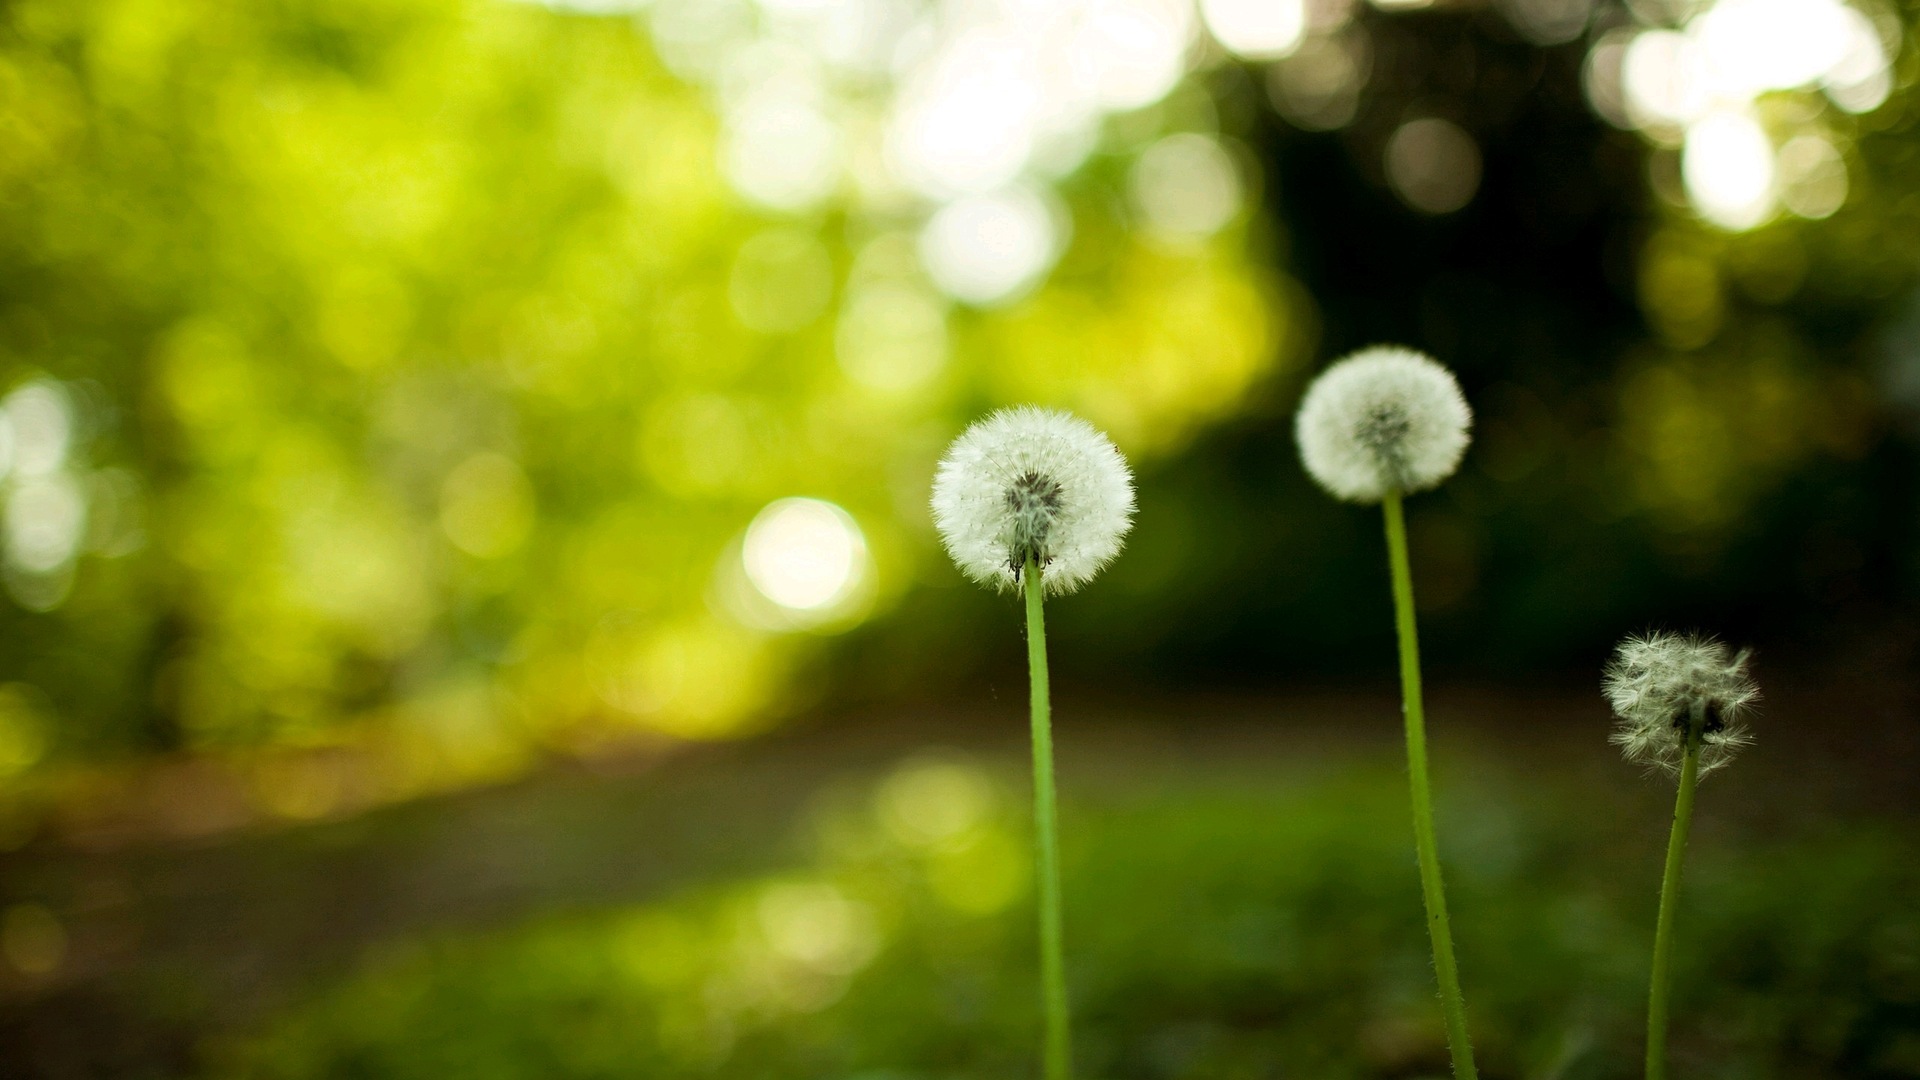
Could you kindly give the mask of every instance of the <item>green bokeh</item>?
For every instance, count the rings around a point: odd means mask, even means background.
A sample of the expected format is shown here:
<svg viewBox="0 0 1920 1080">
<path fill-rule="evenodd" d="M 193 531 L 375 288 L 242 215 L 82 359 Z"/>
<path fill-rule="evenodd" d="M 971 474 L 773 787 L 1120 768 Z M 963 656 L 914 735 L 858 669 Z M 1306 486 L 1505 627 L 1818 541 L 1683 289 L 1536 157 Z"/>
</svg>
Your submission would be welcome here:
<svg viewBox="0 0 1920 1080">
<path fill-rule="evenodd" d="M 218 1077 L 687 1077 L 1004 1078 L 1034 1075 L 1038 1028 L 1031 900 L 1018 792 L 964 759 L 909 760 L 873 787 L 845 789 L 814 816 L 808 860 L 784 873 L 702 889 L 658 904 L 550 916 L 512 929 L 414 941 L 372 957 L 363 967 L 230 1047 Z M 1403 780 L 1396 769 L 1344 765 L 1299 778 L 1236 768 L 1184 773 L 1148 795 L 1091 799 L 1067 807 L 1065 861 L 1071 980 L 1080 1075 L 1131 1080 L 1445 1075 L 1446 1055 L 1406 833 Z M 1736 846 L 1702 843 L 1689 870 L 1677 974 L 1676 1061 L 1685 1076 L 1905 1076 L 1920 1066 L 1920 927 L 1914 907 L 1884 903 L 1915 888 L 1912 839 L 1899 829 L 1812 827 Z M 1489 1076 L 1618 1077 L 1637 1075 L 1659 834 L 1625 835 L 1578 784 L 1509 775 L 1465 785 L 1449 770 L 1456 796 L 1442 806 L 1460 951 L 1478 1053 Z"/>
<path fill-rule="evenodd" d="M 938 568 L 923 501 L 942 444 L 985 405 L 1030 399 L 1087 413 L 1142 462 L 1171 451 L 1299 356 L 1302 304 L 1247 249 L 1248 217 L 1200 245 L 1156 246 L 1133 234 L 1114 195 L 1136 144 L 1183 123 L 1176 108 L 1154 113 L 1062 187 L 1074 241 L 1042 289 L 997 311 L 953 306 L 930 288 L 913 255 L 915 217 L 832 203 L 797 217 L 753 210 L 720 178 L 715 111 L 702 92 L 666 74 L 637 24 L 491 0 L 408 0 L 393 4 L 129 4 L 11 4 L 0 44 L 9 109 L 0 182 L 0 375 L 62 402 L 74 438 L 55 481 L 80 499 L 91 527 L 72 557 L 8 570 L 5 671 L 46 713 L 48 762 L 100 760 L 135 752 L 359 745 L 385 760 L 392 797 L 512 772 L 534 757 L 649 731 L 704 737 L 754 730 L 815 700 L 791 678 L 820 651 L 817 635 L 759 624 L 728 606 L 739 536 L 762 507 L 786 495 L 831 499 L 854 515 L 871 561 L 863 594 L 832 631 L 884 612 Z M 840 338 L 873 297 L 934 318 L 927 377 L 895 385 L 857 367 Z"/>
</svg>

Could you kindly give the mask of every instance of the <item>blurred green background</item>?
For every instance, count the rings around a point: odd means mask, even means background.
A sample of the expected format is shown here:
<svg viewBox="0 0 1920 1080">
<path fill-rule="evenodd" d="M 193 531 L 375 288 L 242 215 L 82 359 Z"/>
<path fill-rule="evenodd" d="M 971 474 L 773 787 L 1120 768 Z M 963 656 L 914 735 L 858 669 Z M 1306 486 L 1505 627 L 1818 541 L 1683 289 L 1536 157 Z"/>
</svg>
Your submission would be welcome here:
<svg viewBox="0 0 1920 1080">
<path fill-rule="evenodd" d="M 1394 770 L 1391 633 L 1376 516 L 1326 500 L 1296 466 L 1290 414 L 1310 374 L 1342 351 L 1386 339 L 1427 349 L 1457 369 L 1478 419 L 1462 474 L 1409 507 L 1428 667 L 1463 736 L 1435 736 L 1460 793 L 1441 825 L 1461 850 L 1463 949 L 1494 1076 L 1627 1075 L 1665 790 L 1607 759 L 1597 666 L 1623 632 L 1693 626 L 1758 646 L 1771 708 L 1750 780 L 1727 779 L 1727 829 L 1705 829 L 1692 994 L 1736 1017 L 1691 1028 L 1697 1075 L 1920 1075 L 1920 924 L 1911 874 L 1920 593 L 1920 167 L 1912 8 L 1865 0 L 1265 0 L 8 0 L 0 5 L 0 973 L 0 1060 L 31 1076 L 1022 1076 L 1029 1063 L 1017 619 L 1011 602 L 967 586 L 940 553 L 924 508 L 934 460 L 973 416 L 1028 400 L 1075 410 L 1110 432 L 1139 471 L 1141 514 L 1124 558 L 1052 613 L 1065 783 L 1087 818 L 1067 828 L 1091 1076 L 1437 1076 Z M 1203 746 L 1179 778 L 1154 779 L 1167 731 Z M 1122 729 L 1146 735 L 1074 764 Z M 1784 786 L 1804 813 L 1766 816 Z"/>
</svg>

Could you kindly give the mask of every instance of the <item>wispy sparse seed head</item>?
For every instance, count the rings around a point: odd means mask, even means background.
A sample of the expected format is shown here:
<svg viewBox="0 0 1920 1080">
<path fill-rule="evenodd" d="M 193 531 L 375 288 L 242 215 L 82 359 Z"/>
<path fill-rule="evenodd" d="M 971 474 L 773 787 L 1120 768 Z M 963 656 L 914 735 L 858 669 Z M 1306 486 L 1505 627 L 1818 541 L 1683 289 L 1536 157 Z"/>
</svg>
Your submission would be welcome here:
<svg viewBox="0 0 1920 1080">
<path fill-rule="evenodd" d="M 932 514 L 946 548 L 958 567 L 972 580 L 1004 590 L 1014 589 L 1029 555 L 1044 568 L 1043 584 L 1050 595 L 1071 592 L 1090 580 L 1119 553 L 1134 510 L 1133 480 L 1125 459 L 1105 435 L 1072 414 L 1027 406 L 1001 410 L 972 425 L 953 443 L 939 465 L 932 491 Z"/>
<path fill-rule="evenodd" d="M 1308 389 L 1296 417 L 1296 436 L 1305 467 L 1315 480 L 1338 499 L 1364 503 L 1379 502 L 1389 490 L 1410 493 L 1435 487 L 1455 472 L 1468 444 L 1472 414 L 1451 371 L 1424 354 L 1399 346 L 1374 346 L 1354 353 L 1327 368 Z"/>
<path fill-rule="evenodd" d="M 1618 720 L 1611 741 L 1622 749 L 1626 759 L 1677 772 L 1684 757 L 1687 732 L 1697 705 L 1704 722 L 1698 772 L 1703 776 L 1726 764 L 1751 738 L 1744 725 L 1745 715 L 1760 693 L 1747 669 L 1750 653 L 1745 650 L 1733 655 L 1724 643 L 1695 634 L 1656 633 L 1628 638 L 1619 644 L 1604 674 L 1603 689 Z"/>
</svg>

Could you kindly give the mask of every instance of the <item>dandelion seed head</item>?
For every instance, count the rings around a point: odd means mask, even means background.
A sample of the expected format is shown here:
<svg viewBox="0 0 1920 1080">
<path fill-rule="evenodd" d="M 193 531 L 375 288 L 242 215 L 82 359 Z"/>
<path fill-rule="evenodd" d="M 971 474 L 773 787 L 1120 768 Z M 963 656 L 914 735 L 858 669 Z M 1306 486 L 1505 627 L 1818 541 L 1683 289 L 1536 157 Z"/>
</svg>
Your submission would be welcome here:
<svg viewBox="0 0 1920 1080">
<path fill-rule="evenodd" d="M 1752 741 L 1744 720 L 1760 691 L 1747 670 L 1750 654 L 1746 649 L 1734 654 L 1720 641 L 1695 634 L 1654 633 L 1622 640 L 1605 670 L 1602 688 L 1618 720 L 1611 741 L 1621 748 L 1627 760 L 1677 773 L 1684 758 L 1687 733 L 1696 705 L 1701 709 L 1703 725 L 1698 774 L 1705 775 L 1727 764 L 1738 750 Z"/>
<path fill-rule="evenodd" d="M 1310 385 L 1296 417 L 1296 435 L 1304 465 L 1316 481 L 1338 499 L 1363 503 L 1379 502 L 1389 491 L 1411 493 L 1435 487 L 1455 472 L 1469 442 L 1471 412 L 1452 373 L 1430 357 L 1409 348 L 1383 345 L 1362 349 L 1331 365 Z"/>
<path fill-rule="evenodd" d="M 1016 588 L 1028 557 L 1044 568 L 1043 583 L 1049 594 L 1070 593 L 1097 575 L 1120 551 L 1135 505 L 1131 473 L 1125 459 L 1102 432 L 1069 413 L 1028 406 L 999 410 L 968 428 L 949 448 L 935 475 L 931 502 L 934 521 L 950 556 L 969 579 L 1003 590 Z"/>
</svg>

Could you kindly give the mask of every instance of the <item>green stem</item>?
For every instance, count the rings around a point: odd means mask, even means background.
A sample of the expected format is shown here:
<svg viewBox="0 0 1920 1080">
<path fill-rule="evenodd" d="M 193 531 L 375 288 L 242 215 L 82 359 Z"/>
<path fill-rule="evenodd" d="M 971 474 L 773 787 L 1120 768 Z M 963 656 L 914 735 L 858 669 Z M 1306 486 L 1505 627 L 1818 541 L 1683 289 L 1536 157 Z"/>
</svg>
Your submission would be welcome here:
<svg viewBox="0 0 1920 1080">
<path fill-rule="evenodd" d="M 1401 497 L 1398 492 L 1388 492 L 1382 501 L 1392 580 L 1398 640 L 1414 831 L 1425 910 L 1456 1080 L 1476 1080 L 1477 1075 L 1467 1027 L 1465 1005 L 1460 986 L 1437 849 L 1427 760 L 1423 702 L 1412 586 Z"/>
<path fill-rule="evenodd" d="M 1045 1016 L 1044 1073 L 1046 1080 L 1070 1080 L 1071 1058 L 1062 938 L 1061 892 L 1056 823 L 1057 814 L 1051 731 L 1049 679 L 1045 643 L 1042 570 L 1030 556 L 1024 566 L 1027 630 L 1031 683 L 1031 739 L 1032 743 L 1043 1011 Z"/>
<path fill-rule="evenodd" d="M 1645 1077 L 1649 1080 L 1664 1080 L 1666 1073 L 1666 1050 L 1669 1013 L 1673 932 L 1683 855 L 1689 831 L 1698 776 L 1698 760 L 1705 725 L 1703 704 L 1696 702 L 1690 716 L 1669 843 L 1665 862 L 1650 982 Z"/>
</svg>

